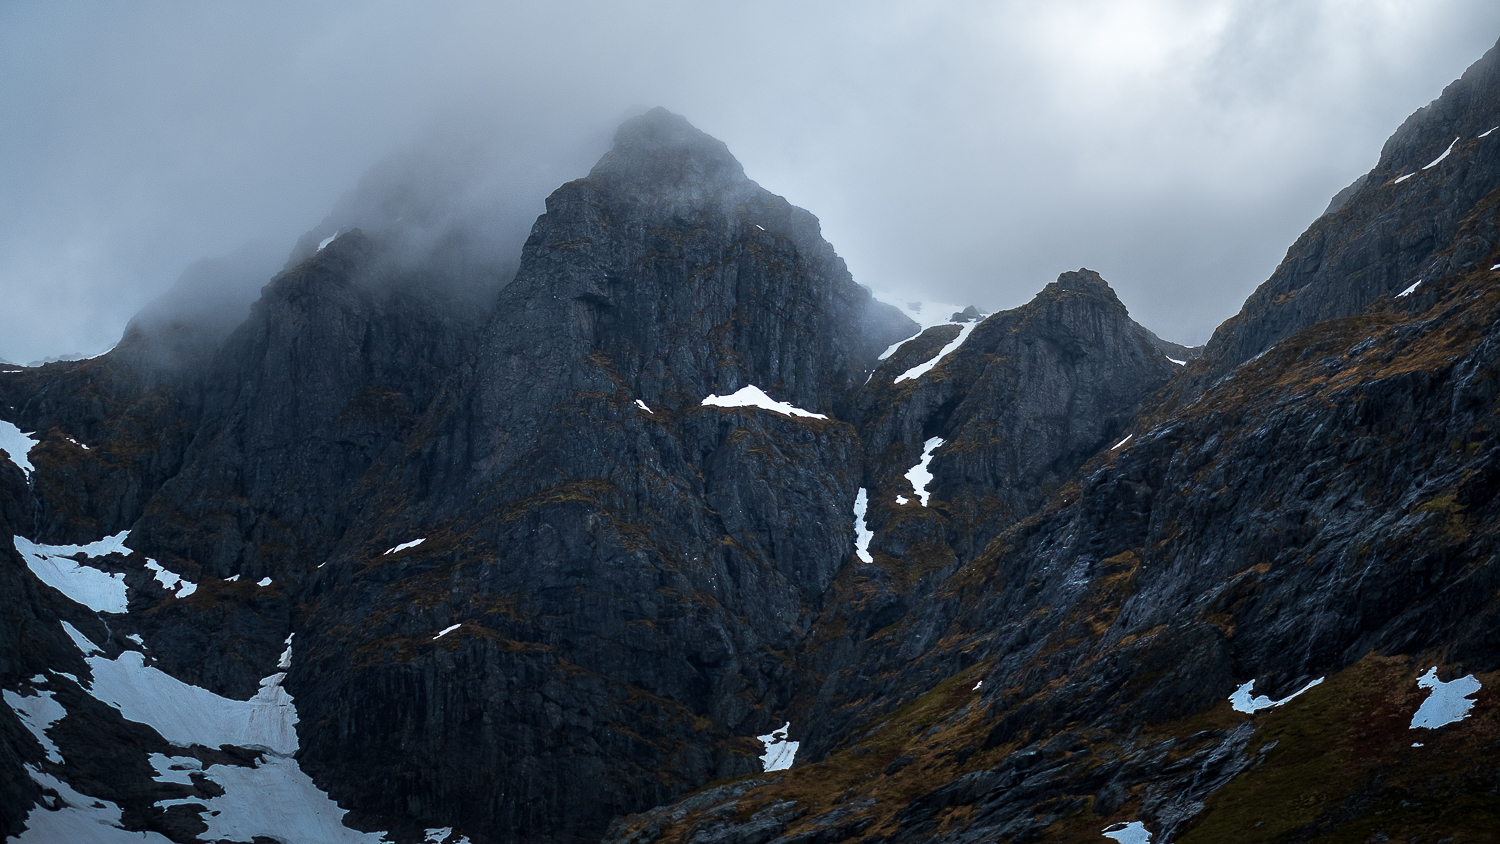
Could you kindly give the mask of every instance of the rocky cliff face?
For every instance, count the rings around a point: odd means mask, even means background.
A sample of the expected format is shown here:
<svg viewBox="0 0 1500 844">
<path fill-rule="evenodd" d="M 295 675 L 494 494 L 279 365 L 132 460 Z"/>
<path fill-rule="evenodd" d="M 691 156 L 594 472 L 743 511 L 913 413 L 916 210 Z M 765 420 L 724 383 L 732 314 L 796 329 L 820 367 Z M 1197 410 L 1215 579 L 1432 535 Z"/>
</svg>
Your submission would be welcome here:
<svg viewBox="0 0 1500 844">
<path fill-rule="evenodd" d="M 1386 143 L 1376 167 L 1335 198 L 1329 209 L 1294 243 L 1273 276 L 1248 299 L 1240 313 L 1220 327 L 1204 350 L 1205 377 L 1215 379 L 1281 340 L 1322 320 L 1357 315 L 1382 296 L 1396 296 L 1415 284 L 1478 268 L 1500 240 L 1494 225 L 1465 226 L 1472 215 L 1483 211 L 1500 174 L 1500 49 L 1492 48 L 1432 103 L 1410 116 Z"/>
<path fill-rule="evenodd" d="M 1134 823 L 1161 841 L 1484 840 L 1500 790 L 1491 764 L 1500 727 L 1496 437 L 1497 190 L 1485 128 L 1499 87 L 1493 51 L 1393 138 L 1372 176 L 1333 204 L 1198 361 L 1135 323 L 1098 273 L 1070 271 L 1014 311 L 919 328 L 856 284 L 809 215 L 751 183 L 724 145 L 660 108 L 627 122 L 590 175 L 559 187 L 532 229 L 515 271 L 457 283 L 463 260 L 423 270 L 392 225 L 305 240 L 237 329 L 181 343 L 143 332 L 97 360 L 0 373 L 0 586 L 11 596 L 0 611 L 0 828 L 28 843 L 119 827 L 158 841 L 312 840 L 426 842 L 699 842 L 1090 841 Z M 765 772 L 758 739 L 789 721 L 796 766 Z M 1451 724 L 1417 712 L 1428 690 L 1465 676 L 1447 710 L 1469 716 Z"/>
</svg>

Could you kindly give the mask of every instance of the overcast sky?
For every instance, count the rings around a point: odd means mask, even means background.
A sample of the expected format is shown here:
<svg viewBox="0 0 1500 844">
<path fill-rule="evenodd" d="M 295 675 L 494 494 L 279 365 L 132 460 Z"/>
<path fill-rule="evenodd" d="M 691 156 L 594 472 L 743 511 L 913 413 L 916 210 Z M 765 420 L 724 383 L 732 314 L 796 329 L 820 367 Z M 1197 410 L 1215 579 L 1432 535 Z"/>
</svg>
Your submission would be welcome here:
<svg viewBox="0 0 1500 844">
<path fill-rule="evenodd" d="M 585 173 L 623 117 L 662 104 L 728 144 L 753 180 L 814 213 L 859 282 L 896 295 L 1000 309 L 1021 304 L 1060 272 L 1085 266 L 1103 273 L 1138 320 L 1172 341 L 1200 344 L 1274 268 L 1286 249 L 1339 189 L 1375 164 L 1384 139 L 1500 38 L 1500 3 L 1487 0 L 1140 0 L 1024 2 L 428 2 L 82 3 L 0 0 L 0 357 L 19 362 L 107 350 L 133 314 L 198 258 L 226 255 L 255 240 L 288 252 L 380 158 L 456 127 L 494 140 L 517 173 L 517 203 L 539 213 L 549 188 Z"/>
</svg>

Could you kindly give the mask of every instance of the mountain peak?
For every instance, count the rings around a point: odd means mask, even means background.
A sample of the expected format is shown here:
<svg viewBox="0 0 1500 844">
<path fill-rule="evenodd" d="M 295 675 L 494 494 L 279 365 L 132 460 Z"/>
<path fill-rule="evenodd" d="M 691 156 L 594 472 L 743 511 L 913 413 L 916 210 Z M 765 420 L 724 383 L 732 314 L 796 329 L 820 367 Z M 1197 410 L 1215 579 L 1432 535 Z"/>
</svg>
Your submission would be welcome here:
<svg viewBox="0 0 1500 844">
<path fill-rule="evenodd" d="M 1118 296 L 1104 279 L 1095 271 L 1085 268 L 1060 274 L 1056 280 L 1048 285 L 1038 296 L 1042 296 L 1064 292 L 1075 292 L 1090 295 L 1111 302 L 1119 303 Z"/>
<path fill-rule="evenodd" d="M 615 133 L 613 148 L 603 156 L 590 173 L 590 178 L 610 182 L 642 194 L 661 195 L 715 193 L 726 188 L 753 185 L 725 144 L 693 126 L 682 116 L 658 107 L 624 122 Z"/>
</svg>

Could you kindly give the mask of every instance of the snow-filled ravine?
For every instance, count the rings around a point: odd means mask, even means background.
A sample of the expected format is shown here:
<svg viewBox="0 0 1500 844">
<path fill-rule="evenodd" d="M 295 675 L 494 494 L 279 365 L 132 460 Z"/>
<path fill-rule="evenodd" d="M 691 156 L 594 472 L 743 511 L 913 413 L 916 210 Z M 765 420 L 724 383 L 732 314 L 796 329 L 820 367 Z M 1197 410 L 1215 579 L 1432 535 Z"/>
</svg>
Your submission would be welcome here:
<svg viewBox="0 0 1500 844">
<path fill-rule="evenodd" d="M 944 440 L 936 436 L 925 441 L 922 455 L 920 461 L 904 475 L 910 483 L 922 506 L 927 506 L 930 494 L 927 487 L 933 479 L 930 469 L 930 464 L 936 449 L 944 444 Z M 898 499 L 898 503 L 907 503 Z"/>
<path fill-rule="evenodd" d="M 931 358 L 910 368 L 893 380 L 897 383 L 911 379 L 916 379 L 930 371 L 961 346 L 979 322 L 977 320 L 962 324 L 958 335 L 941 349 Z"/>
<path fill-rule="evenodd" d="M 866 488 L 859 488 L 854 507 L 854 525 L 856 537 L 856 554 L 863 563 L 872 563 L 873 559 L 869 551 L 869 546 L 874 534 L 869 528 L 867 519 L 868 497 Z"/>
<path fill-rule="evenodd" d="M 25 433 L 12 423 L 0 419 L 0 450 L 4 450 L 9 457 L 10 461 L 19 467 L 28 478 L 34 469 L 28 458 L 29 451 L 39 442 L 31 436 Z"/>
</svg>

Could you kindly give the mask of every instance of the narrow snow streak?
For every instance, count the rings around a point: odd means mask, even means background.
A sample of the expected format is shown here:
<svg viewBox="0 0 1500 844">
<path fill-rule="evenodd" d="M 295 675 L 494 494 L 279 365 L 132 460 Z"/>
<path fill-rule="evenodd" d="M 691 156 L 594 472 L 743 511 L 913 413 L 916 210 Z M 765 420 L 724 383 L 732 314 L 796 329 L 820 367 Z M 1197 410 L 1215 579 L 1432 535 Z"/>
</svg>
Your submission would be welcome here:
<svg viewBox="0 0 1500 844">
<path fill-rule="evenodd" d="M 868 528 L 866 516 L 867 512 L 868 497 L 866 488 L 859 488 L 854 506 L 854 524 L 856 535 L 856 552 L 859 559 L 865 563 L 872 563 L 873 559 L 868 549 L 874 533 Z"/>
<path fill-rule="evenodd" d="M 384 556 L 400 552 L 417 546 L 426 541 L 424 537 L 395 546 L 389 549 L 381 555 Z"/>
<path fill-rule="evenodd" d="M 432 640 L 436 640 L 459 628 L 462 623 L 458 623 L 450 626 L 437 633 Z"/>
<path fill-rule="evenodd" d="M 338 236 L 338 232 L 335 233 L 324 239 L 318 244 L 317 251 L 321 252 L 328 245 Z"/>
<path fill-rule="evenodd" d="M 15 546 L 27 563 L 29 569 L 41 580 L 64 594 L 70 599 L 97 612 L 124 613 L 127 608 L 127 594 L 124 573 L 110 573 L 83 565 L 69 557 L 81 555 L 91 558 L 113 553 L 129 553 L 123 543 L 129 531 L 123 531 L 113 536 L 85 545 L 50 546 L 36 544 L 19 535 L 14 537 Z"/>
<path fill-rule="evenodd" d="M 1456 145 L 1460 138 L 1457 136 L 1447 149 L 1437 158 L 1421 169 L 1426 170 L 1433 168 L 1447 157 Z"/>
<path fill-rule="evenodd" d="M 943 361 L 950 354 L 961 346 L 980 321 L 977 320 L 962 324 L 959 334 L 939 351 L 934 357 L 909 369 L 901 375 L 894 379 L 894 384 L 905 380 L 918 378 L 930 371 Z"/>
<path fill-rule="evenodd" d="M 749 385 L 728 396 L 711 395 L 702 400 L 702 405 L 728 408 L 745 407 L 753 407 L 768 410 L 790 416 L 820 419 L 828 419 L 826 415 L 815 413 L 793 406 L 788 403 L 773 400 L 759 388 L 753 385 Z"/>
<path fill-rule="evenodd" d="M 1180 360 L 1167 357 L 1167 360 L 1172 363 L 1179 366 L 1185 366 L 1186 362 L 1185 360 Z"/>
<path fill-rule="evenodd" d="M 1150 844 L 1151 834 L 1142 822 L 1137 821 L 1128 823 L 1117 823 L 1105 828 L 1101 833 L 1105 836 L 1123 844 Z"/>
<path fill-rule="evenodd" d="M 1476 136 L 1481 139 L 1486 137 L 1498 129 L 1500 129 L 1500 127 L 1494 127 Z"/>
<path fill-rule="evenodd" d="M 1133 433 L 1125 436 L 1125 437 L 1110 448 L 1111 451 L 1118 449 L 1130 441 L 1133 437 Z"/>
<path fill-rule="evenodd" d="M 920 460 L 905 476 L 912 486 L 922 506 L 927 507 L 929 499 L 928 486 L 933 479 L 930 469 L 930 463 L 936 449 L 944 444 L 944 440 L 936 436 L 925 441 L 923 454 Z"/>
<path fill-rule="evenodd" d="M 38 444 L 38 441 L 22 431 L 12 423 L 0 420 L 0 447 L 9 455 L 9 459 L 22 470 L 28 480 L 34 469 L 28 458 L 28 454 L 31 448 Z"/>
<path fill-rule="evenodd" d="M 1398 294 L 1396 298 L 1406 297 L 1412 293 L 1422 284 L 1422 280 L 1420 279 Z"/>
<path fill-rule="evenodd" d="M 637 399 L 634 404 L 643 411 L 647 413 L 654 414 L 654 411 L 651 410 L 643 400 Z"/>
<path fill-rule="evenodd" d="M 1481 689 L 1481 683 L 1471 674 L 1446 683 L 1437 679 L 1435 665 L 1417 681 L 1418 686 L 1432 691 L 1413 716 L 1410 728 L 1434 729 L 1467 718 L 1476 702 L 1468 697 Z"/>
<path fill-rule="evenodd" d="M 791 725 L 788 721 L 779 729 L 758 737 L 765 747 L 765 751 L 761 757 L 764 772 L 789 769 L 792 765 L 800 743 L 791 741 L 787 737 Z"/>
<path fill-rule="evenodd" d="M 1411 178 L 1416 174 L 1414 173 L 1410 174 L 1407 174 L 1397 178 L 1393 182 L 1393 184 L 1398 184 L 1407 180 Z"/>
<path fill-rule="evenodd" d="M 1241 685 L 1229 699 L 1234 710 L 1245 713 L 1253 713 L 1263 709 L 1274 708 L 1283 705 L 1322 682 L 1325 678 L 1321 677 L 1310 682 L 1300 689 L 1285 698 L 1275 701 L 1263 695 L 1252 698 L 1250 694 L 1256 681 L 1252 680 Z"/>
</svg>

